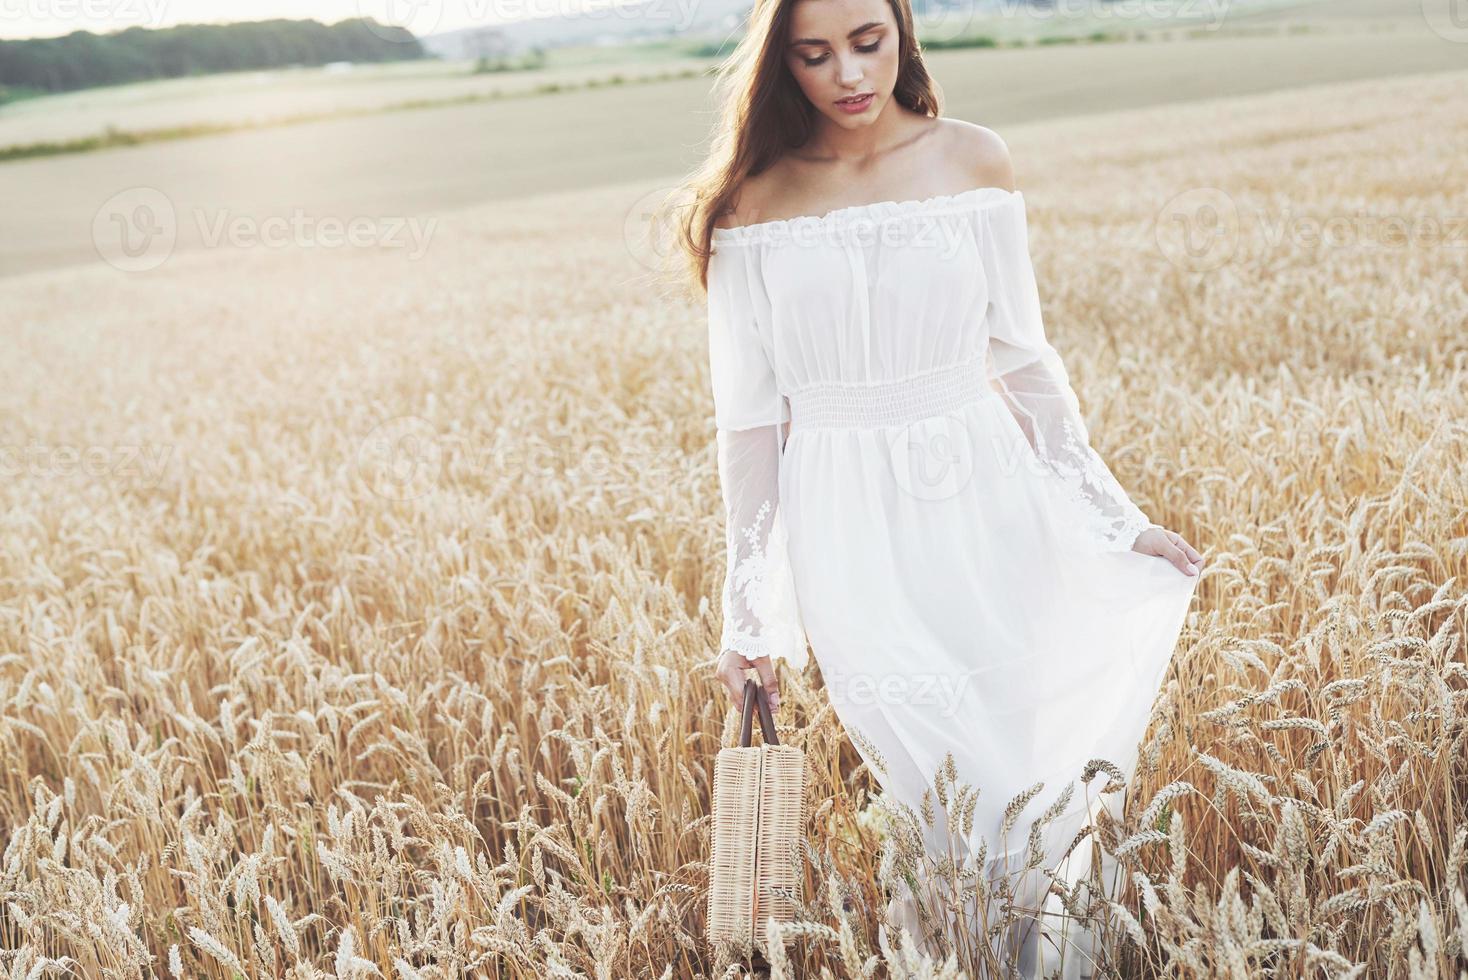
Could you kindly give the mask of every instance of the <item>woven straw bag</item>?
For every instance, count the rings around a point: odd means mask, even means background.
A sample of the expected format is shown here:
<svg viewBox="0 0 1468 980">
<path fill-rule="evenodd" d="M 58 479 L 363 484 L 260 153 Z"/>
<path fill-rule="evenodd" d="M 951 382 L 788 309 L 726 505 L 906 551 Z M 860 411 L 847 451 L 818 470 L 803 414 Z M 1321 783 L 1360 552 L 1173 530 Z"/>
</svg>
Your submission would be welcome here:
<svg viewBox="0 0 1468 980">
<path fill-rule="evenodd" d="M 798 898 L 802 896 L 802 862 L 807 801 L 807 779 L 804 753 L 800 748 L 779 744 L 765 690 L 755 679 L 746 680 L 739 746 L 721 748 L 715 759 L 712 804 L 710 881 L 706 935 L 711 946 L 733 943 L 737 949 L 766 951 L 765 922 L 770 915 L 781 923 L 794 920 L 795 903 L 772 889 L 785 888 Z M 765 740 L 761 746 L 751 746 L 753 711 L 757 705 Z"/>
</svg>

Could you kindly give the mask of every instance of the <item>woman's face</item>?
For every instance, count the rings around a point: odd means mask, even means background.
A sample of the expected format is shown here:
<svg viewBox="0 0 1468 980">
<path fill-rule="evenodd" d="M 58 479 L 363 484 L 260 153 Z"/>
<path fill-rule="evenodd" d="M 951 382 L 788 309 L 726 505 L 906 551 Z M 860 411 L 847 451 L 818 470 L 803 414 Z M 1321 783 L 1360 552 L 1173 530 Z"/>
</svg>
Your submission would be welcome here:
<svg viewBox="0 0 1468 980">
<path fill-rule="evenodd" d="M 790 71 L 810 103 L 836 125 L 850 129 L 872 124 L 889 100 L 897 79 L 899 56 L 899 34 L 888 0 L 801 0 L 792 6 L 786 58 Z"/>
</svg>

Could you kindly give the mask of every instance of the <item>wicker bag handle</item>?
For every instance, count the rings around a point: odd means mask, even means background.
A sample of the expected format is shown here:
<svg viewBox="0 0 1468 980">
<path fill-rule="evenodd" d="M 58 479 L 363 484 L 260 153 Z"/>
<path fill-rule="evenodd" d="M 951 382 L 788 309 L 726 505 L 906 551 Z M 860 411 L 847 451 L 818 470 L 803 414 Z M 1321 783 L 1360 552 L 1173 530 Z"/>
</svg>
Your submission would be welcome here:
<svg viewBox="0 0 1468 980">
<path fill-rule="evenodd" d="M 757 680 L 750 678 L 746 680 L 744 693 L 739 747 L 750 747 L 752 735 L 753 711 L 757 703 L 765 742 L 768 746 L 780 744 L 776 735 L 774 721 L 764 688 Z"/>
</svg>

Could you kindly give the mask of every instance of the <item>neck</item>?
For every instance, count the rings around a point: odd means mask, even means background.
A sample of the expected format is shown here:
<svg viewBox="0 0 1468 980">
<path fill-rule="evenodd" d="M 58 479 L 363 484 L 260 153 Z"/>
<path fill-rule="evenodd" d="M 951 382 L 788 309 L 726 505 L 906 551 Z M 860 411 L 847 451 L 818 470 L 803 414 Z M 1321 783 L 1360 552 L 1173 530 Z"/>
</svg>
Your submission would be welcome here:
<svg viewBox="0 0 1468 980">
<path fill-rule="evenodd" d="M 872 122 L 851 128 L 843 127 L 824 115 L 819 115 L 815 131 L 800 155 L 805 159 L 859 169 L 877 160 L 886 154 L 921 137 L 926 130 L 911 112 L 889 99 Z"/>
</svg>

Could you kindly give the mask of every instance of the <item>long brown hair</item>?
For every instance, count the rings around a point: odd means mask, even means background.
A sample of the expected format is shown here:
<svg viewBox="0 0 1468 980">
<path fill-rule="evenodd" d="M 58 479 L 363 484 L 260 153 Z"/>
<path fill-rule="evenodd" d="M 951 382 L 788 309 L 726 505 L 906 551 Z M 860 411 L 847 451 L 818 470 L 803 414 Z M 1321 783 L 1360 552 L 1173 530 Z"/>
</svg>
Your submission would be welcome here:
<svg viewBox="0 0 1468 980">
<path fill-rule="evenodd" d="M 707 158 L 695 172 L 669 194 L 657 211 L 659 219 L 675 208 L 683 213 L 675 221 L 676 254 L 683 258 L 683 278 L 705 292 L 713 226 L 718 218 L 733 207 L 733 197 L 744 179 L 768 169 L 786 150 L 803 146 L 814 132 L 817 113 L 790 73 L 784 57 L 793 0 L 755 0 L 746 33 L 717 71 L 713 88 L 717 118 Z M 915 33 L 910 0 L 888 0 L 898 28 L 899 66 L 892 98 L 900 105 L 929 116 L 940 116 L 943 96 L 926 69 Z"/>
</svg>

